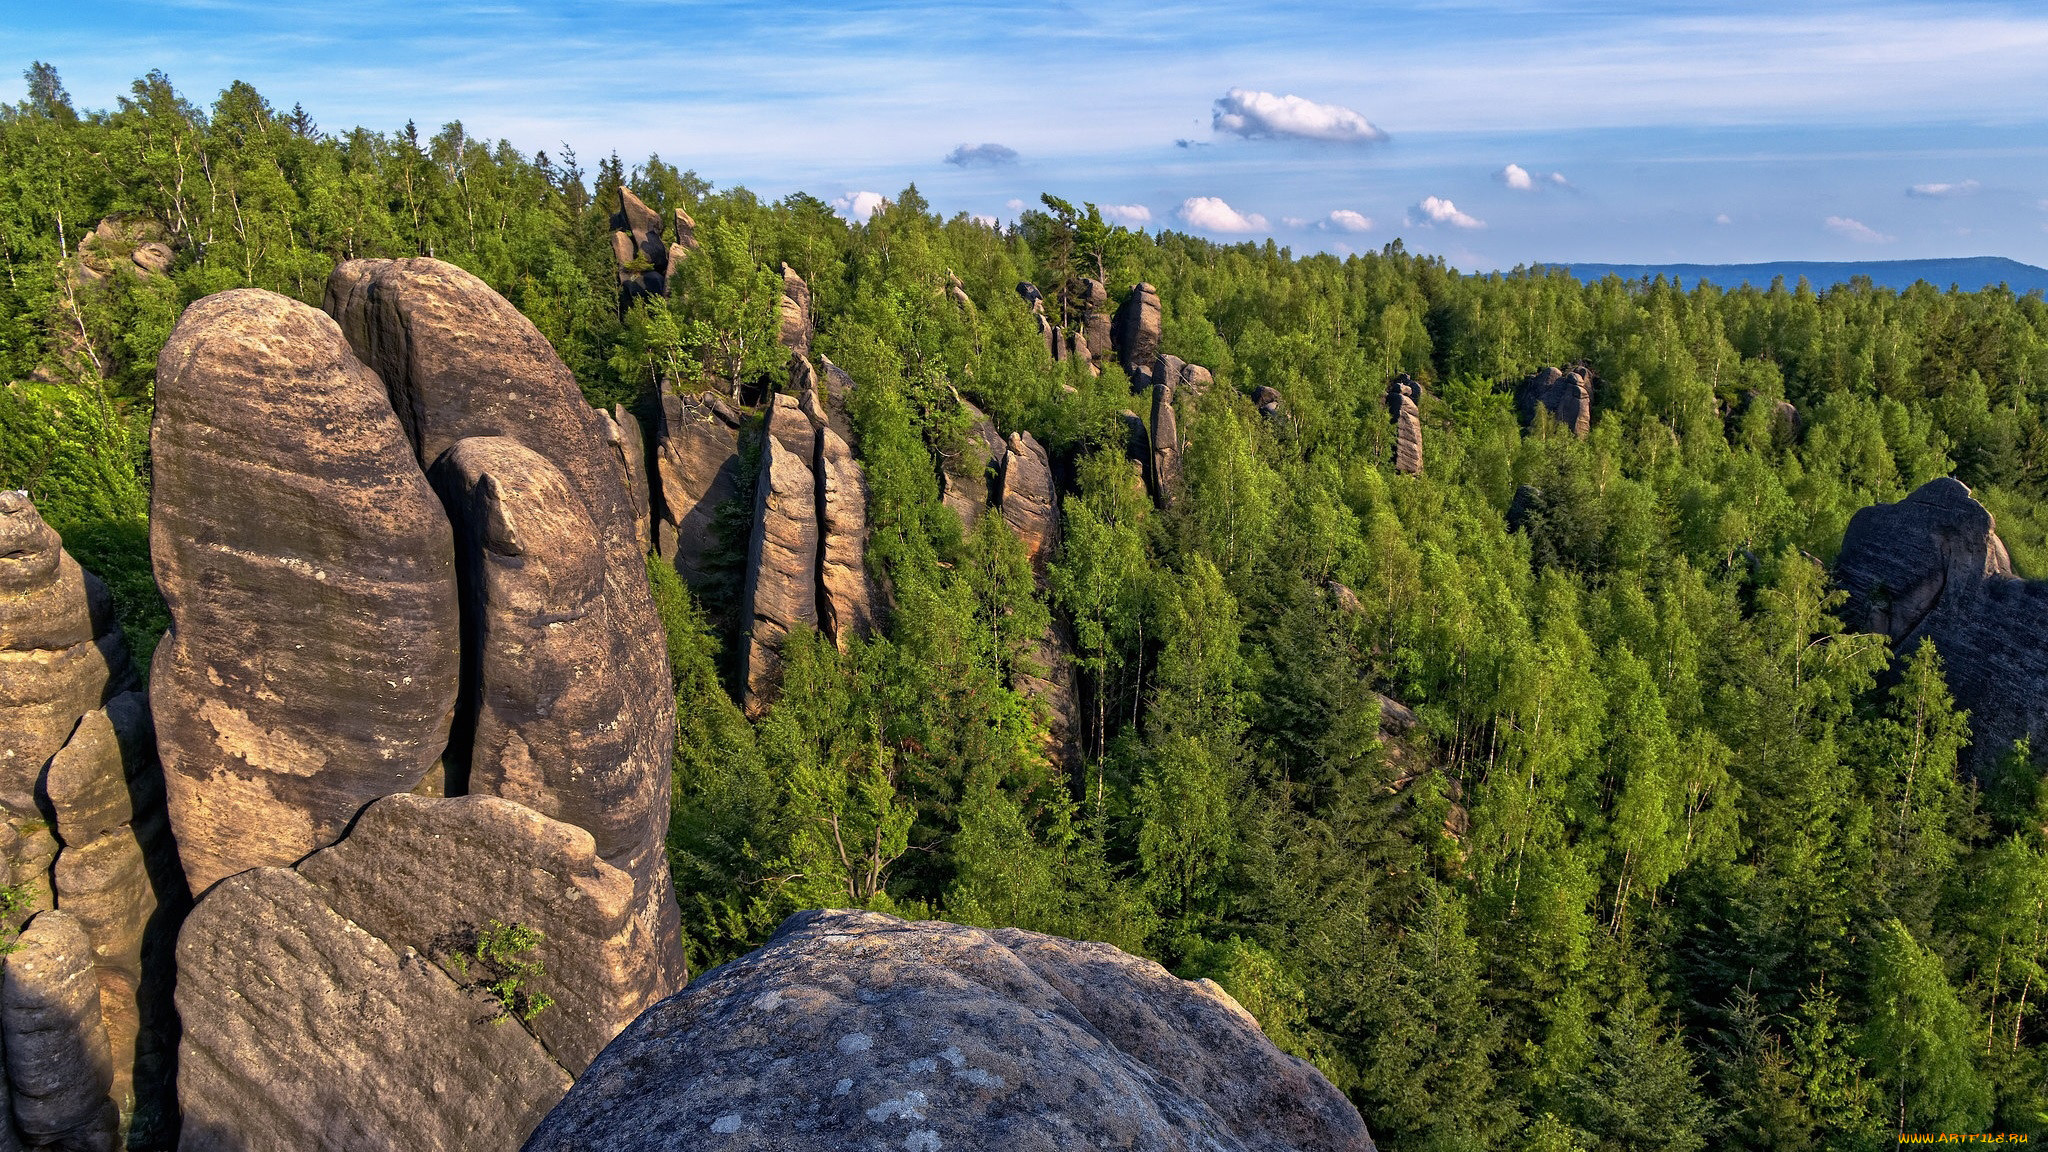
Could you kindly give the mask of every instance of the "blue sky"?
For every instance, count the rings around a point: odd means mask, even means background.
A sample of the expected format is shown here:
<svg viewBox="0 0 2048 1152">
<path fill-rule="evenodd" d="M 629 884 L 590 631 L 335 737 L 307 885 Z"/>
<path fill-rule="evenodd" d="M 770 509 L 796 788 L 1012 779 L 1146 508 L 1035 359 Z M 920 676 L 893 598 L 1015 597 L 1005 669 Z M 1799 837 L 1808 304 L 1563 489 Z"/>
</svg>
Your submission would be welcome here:
<svg viewBox="0 0 2048 1152">
<path fill-rule="evenodd" d="M 2048 3 L 1545 3 L 1475 0 L 1114 3 L 673 2 L 411 4 L 377 0 L 298 5 L 266 0 L 103 0 L 71 5 L 0 0 L 0 62 L 54 62 L 80 106 L 104 107 L 153 66 L 202 103 L 233 79 L 247 79 L 283 108 L 300 101 L 328 129 L 462 120 L 473 135 L 508 139 L 526 151 L 572 143 L 586 161 L 614 149 L 630 161 L 654 152 L 721 185 L 743 184 L 768 197 L 801 190 L 856 208 L 913 181 L 939 209 L 1011 218 L 1043 190 L 1120 209 L 1133 224 L 1339 251 L 1374 248 L 1396 237 L 1473 270 L 1537 261 L 1698 262 L 1999 255 L 2048 266 Z"/>
</svg>

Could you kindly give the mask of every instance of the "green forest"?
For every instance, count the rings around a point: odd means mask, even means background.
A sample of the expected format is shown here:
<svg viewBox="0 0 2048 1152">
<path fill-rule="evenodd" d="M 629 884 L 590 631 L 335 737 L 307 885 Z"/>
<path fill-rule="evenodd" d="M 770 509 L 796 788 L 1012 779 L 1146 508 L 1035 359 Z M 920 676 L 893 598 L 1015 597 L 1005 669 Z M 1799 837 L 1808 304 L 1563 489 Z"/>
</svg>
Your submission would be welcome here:
<svg viewBox="0 0 2048 1152">
<path fill-rule="evenodd" d="M 783 377 L 775 320 L 784 261 L 811 284 L 819 350 L 857 381 L 851 411 L 871 489 L 869 560 L 895 605 L 886 633 L 842 651 L 810 633 L 791 637 L 780 704 L 749 720 L 730 693 L 735 576 L 694 589 L 650 563 L 680 703 L 670 848 L 694 972 L 756 948 L 795 909 L 850 906 L 1105 941 L 1230 990 L 1281 1047 L 1311 1061 L 1353 1099 L 1387 1150 L 1868 1149 L 1904 1132 L 2048 1132 L 2048 793 L 2029 748 L 1997 749 L 1981 779 L 1957 769 L 1971 726 L 1946 689 L 1942 653 L 1844 631 L 1827 571 L 1852 513 L 1953 473 L 1994 511 L 2017 572 L 2048 578 L 2048 306 L 2039 295 L 1787 285 L 1732 291 L 1527 270 L 1473 277 L 1400 245 L 1346 258 L 1112 227 L 1071 188 L 1006 227 L 936 214 L 912 185 L 858 224 L 807 194 L 770 202 L 651 156 L 639 162 L 474 138 L 464 125 L 337 130 L 238 83 L 203 104 L 152 71 L 110 110 L 77 109 L 53 68 L 38 63 L 0 120 L 0 488 L 26 488 L 81 562 L 108 581 L 141 666 L 168 622 L 148 567 L 149 436 L 155 356 L 184 307 L 210 292 L 256 285 L 319 305 L 327 273 L 346 257 L 431 255 L 474 272 L 533 319 L 598 405 Z M 1033 281 L 1053 308 L 1078 275 L 1159 288 L 1164 350 L 1215 372 L 1184 423 L 1183 496 L 1158 511 L 1124 458 L 1125 375 L 1052 360 L 1016 285 Z M 941 504 L 935 462 L 967 434 L 954 391 L 1069 464 L 1061 541 L 1041 580 L 997 514 L 966 524 Z M 700 241 L 670 293 L 621 308 L 608 221 L 621 183 L 658 211 L 686 208 Z M 1010 688 L 1051 619 L 1072 631 L 1084 722 L 1073 757 L 1050 748 L 1042 709 Z M 1599 374 L 1590 435 L 1518 418 L 1510 386 L 1539 367 L 1585 361 Z M 1401 372 L 1423 383 L 1424 476 L 1395 473 L 1386 383 Z M 1414 709 L 1413 730 L 1383 737 L 1379 693 Z M 162 272 L 129 268 L 138 243 L 170 250 Z M 1524 484 L 1544 497 L 1511 531 L 1507 510 Z M 1279 420 L 1254 410 L 1261 386 L 1285 397 Z"/>
</svg>

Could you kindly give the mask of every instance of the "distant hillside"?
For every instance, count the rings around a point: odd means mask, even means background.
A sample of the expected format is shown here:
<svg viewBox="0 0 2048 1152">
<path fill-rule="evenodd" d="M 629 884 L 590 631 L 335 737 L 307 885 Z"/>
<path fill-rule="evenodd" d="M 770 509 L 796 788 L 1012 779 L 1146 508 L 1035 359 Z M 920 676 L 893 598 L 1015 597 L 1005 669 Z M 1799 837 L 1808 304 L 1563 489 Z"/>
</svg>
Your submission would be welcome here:
<svg viewBox="0 0 2048 1152">
<path fill-rule="evenodd" d="M 1659 276 L 1681 279 L 1688 285 L 1704 279 L 1724 288 L 1735 288 L 1747 283 L 1766 289 L 1780 275 L 1790 287 L 1803 277 L 1818 291 L 1863 275 L 1880 287 L 1902 290 L 1922 279 L 1943 290 L 1956 285 L 1968 292 L 2005 283 L 2017 294 L 2048 290 L 2048 270 L 1998 256 L 1942 259 L 1848 262 L 1780 262 L 1745 264 L 1623 264 L 1579 263 L 1560 265 L 1582 280 L 1596 280 L 1611 274 L 1630 280 Z"/>
</svg>

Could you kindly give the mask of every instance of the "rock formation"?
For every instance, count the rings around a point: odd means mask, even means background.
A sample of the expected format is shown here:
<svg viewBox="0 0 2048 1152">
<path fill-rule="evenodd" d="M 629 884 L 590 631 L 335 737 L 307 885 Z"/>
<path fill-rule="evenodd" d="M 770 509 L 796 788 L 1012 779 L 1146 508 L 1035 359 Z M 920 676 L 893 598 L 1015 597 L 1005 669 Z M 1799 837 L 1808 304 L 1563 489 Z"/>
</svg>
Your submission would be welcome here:
<svg viewBox="0 0 2048 1152">
<path fill-rule="evenodd" d="M 789 632 L 802 625 L 818 625 L 816 594 L 819 548 L 818 491 L 813 464 L 817 431 L 793 397 L 779 394 L 773 397 L 763 441 L 742 605 L 743 626 L 747 630 L 741 674 L 747 710 L 758 715 L 772 701 L 780 676 L 779 648 Z"/>
<path fill-rule="evenodd" d="M 828 358 L 821 356 L 823 393 L 819 398 L 823 408 L 823 422 L 851 447 L 857 442 L 851 420 L 850 407 L 855 384 L 851 376 Z"/>
<path fill-rule="evenodd" d="M 1134 374 L 1142 367 L 1150 369 L 1159 353 L 1161 336 L 1161 307 L 1159 295 L 1152 284 L 1141 282 L 1134 286 L 1116 313 L 1110 339 L 1120 363 L 1127 374 Z"/>
<path fill-rule="evenodd" d="M 628 484 L 637 543 L 643 554 L 653 549 L 650 485 L 646 442 L 639 419 L 623 404 L 616 404 L 609 414 L 611 426 L 604 430 Z"/>
<path fill-rule="evenodd" d="M 1582 438 L 1588 434 L 1592 410 L 1593 374 L 1585 364 L 1576 364 L 1562 370 L 1552 367 L 1545 367 L 1520 383 L 1515 390 L 1516 405 L 1523 425 L 1532 426 L 1539 405 L 1574 435 Z"/>
<path fill-rule="evenodd" d="M 783 293 L 779 301 L 779 341 L 797 355 L 808 356 L 813 330 L 810 288 L 798 273 L 784 262 L 781 267 Z"/>
<path fill-rule="evenodd" d="M 91 283 L 121 270 L 146 279 L 168 272 L 174 258 L 164 227 L 152 220 L 114 215 L 102 220 L 79 240 L 77 247 L 77 272 L 80 279 Z"/>
<path fill-rule="evenodd" d="M 1147 457 L 1147 486 L 1157 506 L 1163 509 L 1170 507 L 1179 490 L 1181 447 L 1171 385 L 1161 382 L 1151 386 L 1152 405 L 1150 431 L 1150 450 Z"/>
<path fill-rule="evenodd" d="M 708 580 L 707 559 L 719 542 L 715 529 L 717 509 L 738 496 L 740 411 L 719 394 L 707 392 L 693 396 L 664 395 L 656 447 L 654 501 L 657 508 L 656 548 L 686 581 L 698 585 Z"/>
<path fill-rule="evenodd" d="M 1074 314 L 1069 325 L 1093 358 L 1099 359 L 1110 354 L 1113 346 L 1112 320 L 1106 286 L 1098 279 L 1082 277 L 1070 285 L 1068 298 Z"/>
<path fill-rule="evenodd" d="M 447 742 L 458 687 L 457 606 L 453 544 L 447 517 L 420 470 L 379 377 L 357 361 L 333 320 L 306 305 L 256 289 L 210 295 L 189 308 L 159 356 L 154 430 L 151 552 L 172 625 L 155 653 L 151 696 L 176 840 L 194 892 L 252 866 L 290 863 L 339 837 L 360 807 L 378 796 L 411 790 L 426 781 Z"/>
<path fill-rule="evenodd" d="M 1422 386 L 1411 377 L 1404 374 L 1395 378 L 1389 386 L 1386 400 L 1395 425 L 1394 465 L 1397 472 L 1409 475 L 1422 475 L 1424 469 L 1422 440 L 1419 413 Z"/>
<path fill-rule="evenodd" d="M 1028 432 L 1014 432 L 1008 439 L 1003 456 L 995 502 L 1005 522 L 1024 544 L 1035 571 L 1041 575 L 1057 533 L 1057 496 L 1054 490 L 1051 469 L 1045 450 Z"/>
<path fill-rule="evenodd" d="M 1283 414 L 1283 399 L 1278 390 L 1268 386 L 1260 386 L 1253 395 L 1254 405 L 1260 414 L 1272 420 L 1279 420 Z"/>
<path fill-rule="evenodd" d="M 116 1147 L 119 1118 L 112 1094 L 115 1078 L 90 937 L 78 920 L 61 910 L 39 912 L 20 934 L 0 980 L 0 1036 L 15 1128 L 35 1147 L 56 1147 L 84 1152 L 111 1152 Z"/>
<path fill-rule="evenodd" d="M 189 307 L 159 361 L 152 544 L 173 628 L 158 649 L 152 705 L 167 764 L 177 843 L 203 892 L 178 938 L 179 1079 L 186 1147 L 246 1151 L 316 1147 L 511 1148 L 627 1019 L 687 980 L 665 849 L 674 716 L 668 670 L 646 578 L 633 417 L 594 410 L 533 326 L 476 278 L 435 260 L 348 262 L 329 280 L 327 317 L 269 292 L 225 292 Z M 58 872 L 73 848 L 65 824 L 110 826 L 90 787 L 65 783 Z M 123 977 L 135 967 L 126 943 L 112 967 Z M 501 933 L 529 934 L 523 944 L 486 947 Z M 125 835 L 143 841 L 133 808 Z"/>
<path fill-rule="evenodd" d="M 843 651 L 855 637 L 872 634 L 878 626 L 880 598 L 866 568 L 868 488 L 864 470 L 840 435 L 828 423 L 816 422 L 815 476 L 818 487 L 818 512 L 820 543 L 818 590 L 818 615 L 821 628 Z"/>
<path fill-rule="evenodd" d="M 1352 1105 L 1308 1064 L 1275 1048 L 1248 1013 L 1213 983 L 1180 981 L 1158 965 L 1101 944 L 1079 943 L 1012 929 L 984 931 L 937 922 L 909 923 L 871 912 L 799 912 L 768 944 L 645 1014 L 604 1053 L 528 1142 L 528 1152 L 604 1147 L 622 1152 L 688 1146 L 694 1148 L 1042 1148 L 1209 1149 L 1245 1152 L 1367 1152 L 1374 1144 Z"/>
<path fill-rule="evenodd" d="M 611 218 L 614 256 L 618 264 L 622 308 L 636 298 L 644 296 L 662 296 L 667 294 L 671 255 L 663 236 L 663 219 L 623 184 L 617 191 L 619 206 Z"/>
<path fill-rule="evenodd" d="M 1002 461 L 1007 446 L 991 420 L 972 404 L 962 400 L 960 404 L 968 419 L 968 427 L 962 444 L 941 460 L 940 479 L 943 504 L 957 514 L 964 529 L 971 529 L 974 522 L 990 504 L 990 470 Z"/>
<path fill-rule="evenodd" d="M 2020 737 L 2030 737 L 2038 747 L 2048 736 L 2048 652 L 2038 640 L 2048 625 L 2048 583 L 2016 579 L 1991 515 L 1959 480 L 1940 478 L 1924 484 L 1899 503 L 1868 506 L 1853 516 L 1834 564 L 1833 578 L 1849 597 L 1838 615 L 1851 629 L 1887 635 L 1897 658 L 1909 656 L 1925 639 L 1934 642 L 1957 706 L 1969 710 L 1973 742 L 1964 765 L 1982 779 Z"/>
</svg>

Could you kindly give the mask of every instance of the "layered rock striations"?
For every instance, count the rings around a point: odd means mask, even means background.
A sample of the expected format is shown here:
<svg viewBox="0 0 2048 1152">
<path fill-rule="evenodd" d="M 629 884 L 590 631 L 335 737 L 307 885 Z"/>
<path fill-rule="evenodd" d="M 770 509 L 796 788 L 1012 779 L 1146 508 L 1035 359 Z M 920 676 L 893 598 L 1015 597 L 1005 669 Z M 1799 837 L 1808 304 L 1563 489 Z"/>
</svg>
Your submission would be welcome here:
<svg viewBox="0 0 2048 1152">
<path fill-rule="evenodd" d="M 783 292 L 778 303 L 779 328 L 777 336 L 783 345 L 798 356 L 808 356 L 814 329 L 811 304 L 811 290 L 805 280 L 787 263 L 782 263 L 781 268 Z"/>
<path fill-rule="evenodd" d="M 1374 1144 L 1353 1106 L 1309 1065 L 1276 1049 L 1249 1014 L 1212 982 L 1182 982 L 1156 964 L 1113 949 L 1015 930 L 984 931 L 937 922 L 909 923 L 875 913 L 822 911 L 794 915 L 768 944 L 645 1014 L 606 1051 L 527 1143 L 529 1152 L 605 1147 L 623 1152 L 679 1146 L 708 1149 L 844 1147 L 1213 1149 L 1222 1152 L 1368 1152 Z"/>
<path fill-rule="evenodd" d="M 652 500 L 635 481 L 642 452 L 630 414 L 594 411 L 536 330 L 476 278 L 437 261 L 351 261 L 329 280 L 329 317 L 268 292 L 226 292 L 188 308 L 159 363 L 152 544 L 173 627 L 159 648 L 151 704 L 169 767 L 172 825 L 201 895 L 177 940 L 180 1082 L 186 1147 L 254 1150 L 320 1147 L 511 1148 L 630 1017 L 687 980 L 665 850 L 674 702 L 643 560 Z M 71 824 L 145 840 L 84 786 L 66 785 Z M 133 853 L 113 852 L 104 871 L 133 875 Z M 137 967 L 126 942 L 111 966 L 123 979 Z"/>
<path fill-rule="evenodd" d="M 1983 779 L 2018 739 L 2048 740 L 2048 653 L 2038 641 L 2048 622 L 2048 583 L 2016 578 L 1992 516 L 1960 481 L 1945 477 L 1925 483 L 1899 503 L 1867 506 L 1852 517 L 1833 567 L 1833 579 L 1849 596 L 1839 615 L 1850 628 L 1887 636 L 1897 657 L 1909 656 L 1925 639 L 1934 643 L 1956 705 L 1969 711 L 1972 742 L 1964 766 Z"/>
<path fill-rule="evenodd" d="M 446 746 L 458 686 L 457 605 L 453 543 L 447 518 L 420 469 L 381 380 L 356 359 L 333 320 L 308 306 L 268 292 L 236 289 L 191 305 L 158 358 L 150 541 L 156 574 L 173 623 L 154 656 L 151 699 L 179 851 L 194 892 L 252 866 L 288 864 L 336 839 L 367 801 L 422 785 Z"/>
<path fill-rule="evenodd" d="M 1389 384 L 1387 400 L 1395 431 L 1394 464 L 1396 471 L 1408 475 L 1423 475 L 1424 465 L 1419 408 L 1422 393 L 1420 384 L 1411 377 L 1402 374 Z"/>
<path fill-rule="evenodd" d="M 718 509 L 739 496 L 741 411 L 722 396 L 709 392 L 691 396 L 666 395 L 662 400 L 652 487 L 656 518 L 656 549 L 688 583 L 701 584 L 710 578 L 709 560 L 720 544 L 716 529 Z"/>
<path fill-rule="evenodd" d="M 818 625 L 817 600 L 819 492 L 813 462 L 817 431 L 792 396 L 776 395 L 772 400 L 762 445 L 742 607 L 746 631 L 741 676 L 747 711 L 758 714 L 772 702 L 780 677 L 780 649 L 788 634 L 798 627 Z"/>
<path fill-rule="evenodd" d="M 1162 313 L 1159 295 L 1152 284 L 1141 282 L 1133 287 L 1116 313 L 1110 335 L 1112 345 L 1121 365 L 1127 373 L 1135 376 L 1141 369 L 1151 369 L 1160 351 Z M 1091 332 L 1091 347 L 1094 342 Z"/>
</svg>

